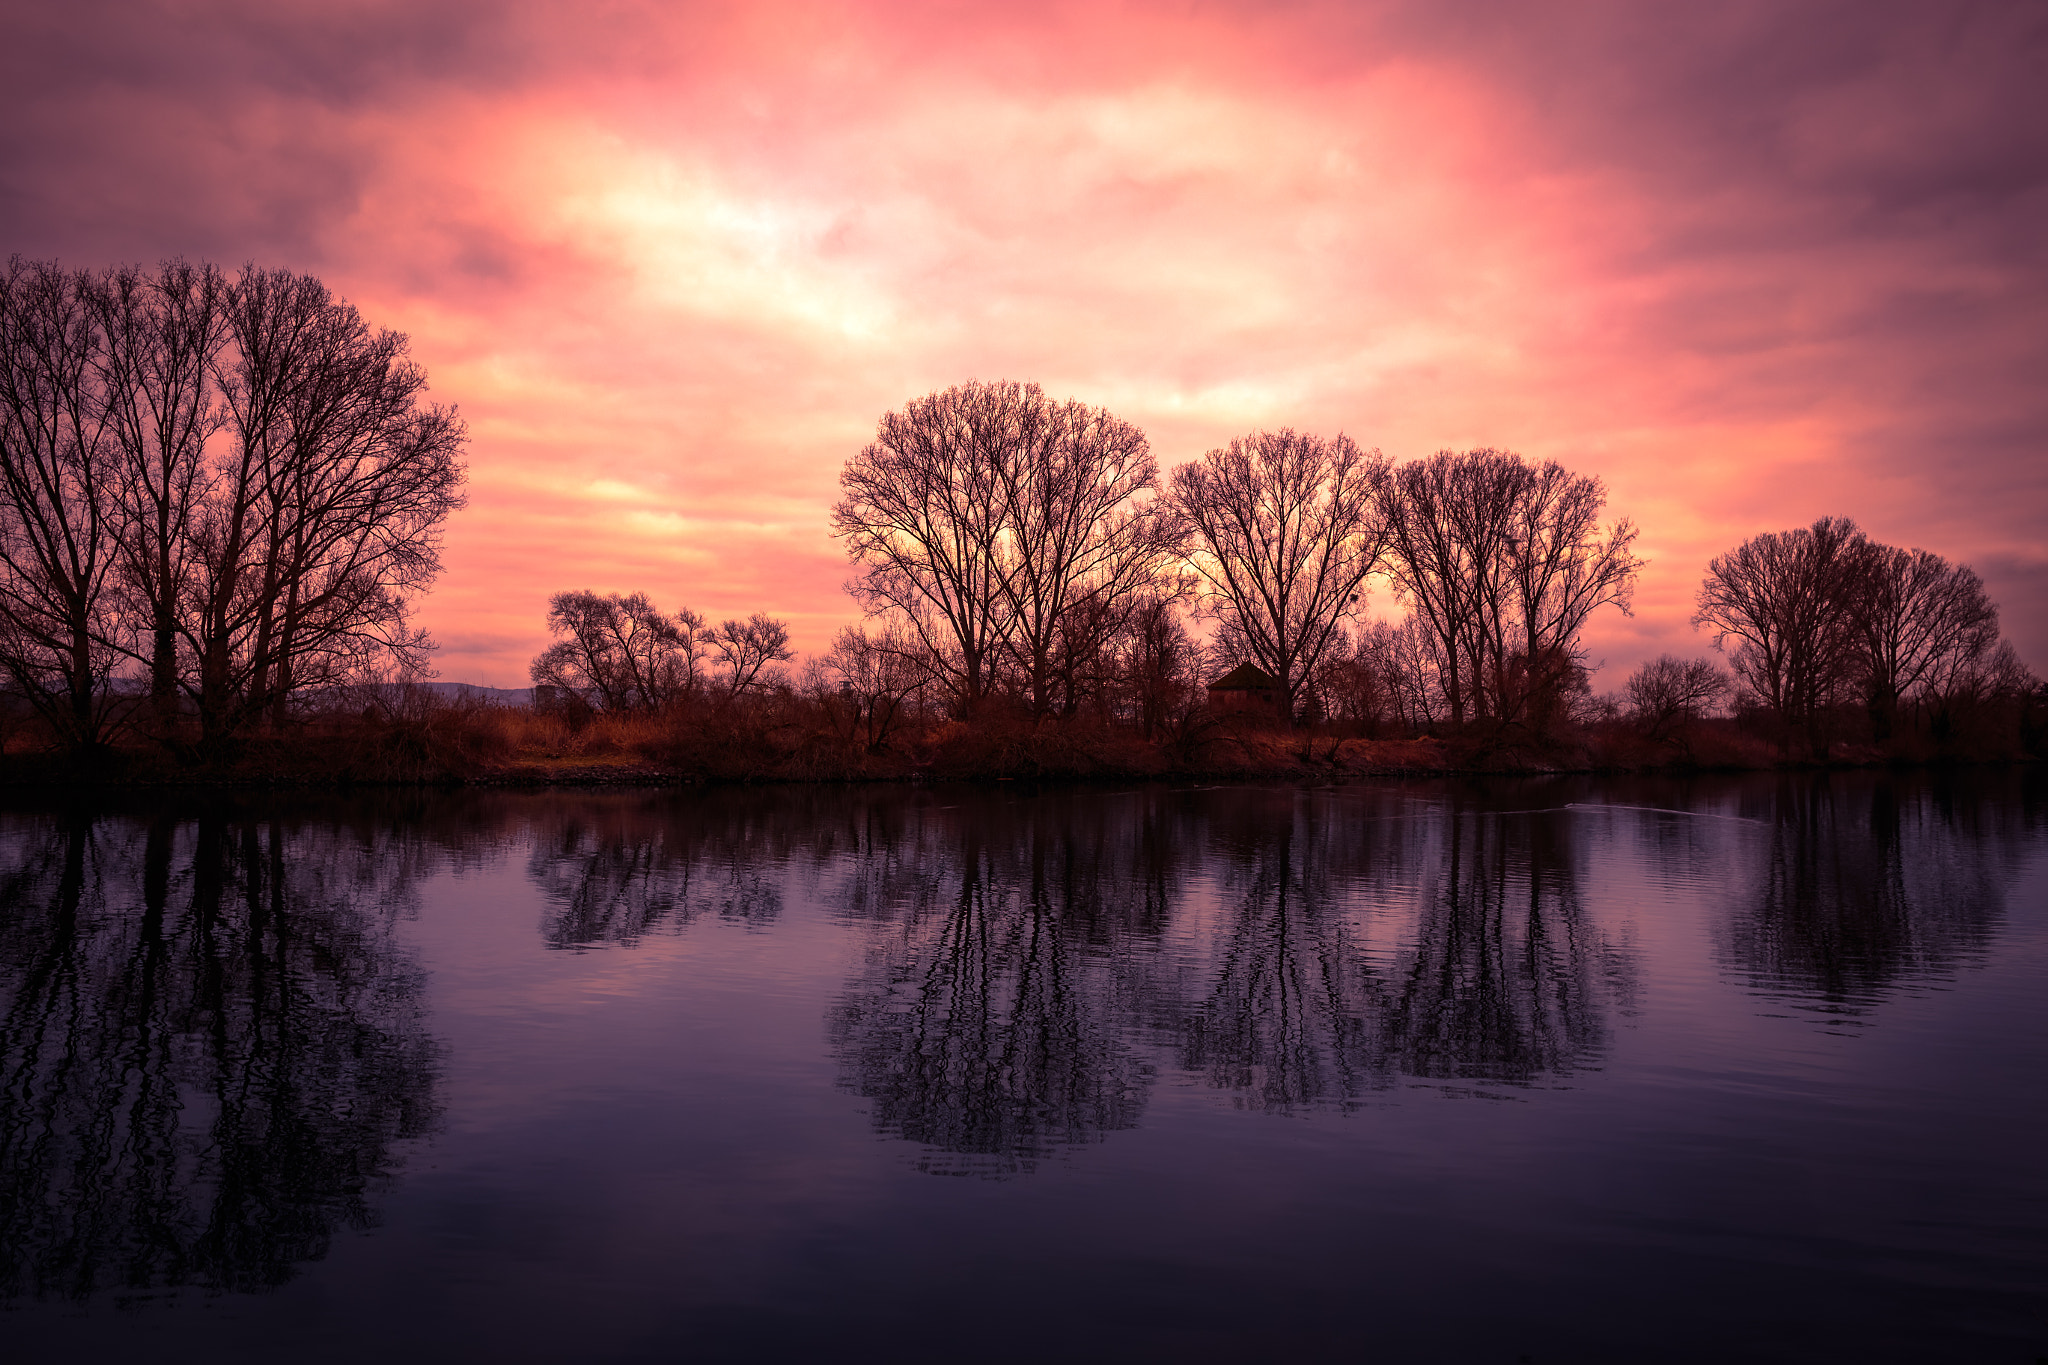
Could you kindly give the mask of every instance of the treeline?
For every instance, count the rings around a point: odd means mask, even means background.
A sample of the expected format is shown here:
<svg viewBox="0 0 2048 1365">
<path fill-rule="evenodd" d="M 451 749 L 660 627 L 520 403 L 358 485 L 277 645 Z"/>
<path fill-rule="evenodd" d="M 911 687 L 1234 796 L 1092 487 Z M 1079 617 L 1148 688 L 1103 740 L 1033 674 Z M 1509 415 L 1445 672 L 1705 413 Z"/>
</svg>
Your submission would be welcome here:
<svg viewBox="0 0 2048 1365">
<path fill-rule="evenodd" d="M 1701 727 L 1732 726 L 1783 756 L 1851 741 L 2013 750 L 2048 700 L 2000 634 L 1978 575 L 1928 552 L 1877 545 L 1842 518 L 1755 538 L 1712 561 L 1694 617 L 1728 659 L 1663 657 L 1638 670 L 1618 695 L 1595 696 L 1582 634 L 1601 609 L 1629 613 L 1642 564 L 1628 519 L 1607 519 L 1601 480 L 1492 448 L 1396 462 L 1345 437 L 1257 430 L 1163 473 L 1142 430 L 1099 407 L 1051 400 L 1036 384 L 968 382 L 906 403 L 844 467 L 829 529 L 847 551 L 863 619 L 797 667 L 786 623 L 762 612 L 717 623 L 637 594 L 564 591 L 550 599 L 550 644 L 530 664 L 538 709 L 572 728 L 597 715 L 618 718 L 673 763 L 734 772 L 845 772 L 948 733 L 1122 736 L 1191 763 L 1221 728 L 1454 742 L 1454 762 L 1579 745 L 1579 762 L 1699 759 Z M 172 262 L 155 270 L 78 271 L 15 259 L 0 280 L 0 671 L 61 747 L 101 747 L 121 727 L 219 759 L 252 727 L 279 734 L 309 696 L 349 699 L 366 723 L 424 724 L 415 701 L 395 707 L 342 684 L 420 677 L 429 647 L 407 608 L 437 573 L 440 527 L 462 503 L 464 427 L 452 409 L 431 404 L 402 335 L 373 329 L 312 277 Z M 1212 706 L 1208 685 L 1243 665 L 1250 708 Z M 510 751 L 527 741 L 478 735 L 476 753 Z M 1370 610 L 1372 587 L 1391 594 L 1392 616 Z"/>
<path fill-rule="evenodd" d="M 790 676 L 784 626 L 761 615 L 712 629 L 688 609 L 667 617 L 642 596 L 557 595 L 548 624 L 562 639 L 533 662 L 532 679 L 583 705 L 618 713 L 713 701 L 725 716 L 750 698 L 808 699 L 844 741 L 881 753 L 903 729 L 937 723 L 1124 726 L 1145 740 L 1188 743 L 1218 722 L 1206 685 L 1243 662 L 1257 669 L 1268 721 L 1371 737 L 1458 736 L 1495 750 L 1605 731 L 1690 757 L 1700 722 L 1735 710 L 1746 729 L 1787 747 L 1796 730 L 1824 757 L 1832 735 L 1889 740 L 1908 719 L 1943 736 L 1976 698 L 2030 699 L 2038 685 L 1998 636 L 1996 613 L 1975 573 L 1926 552 L 1876 545 L 1840 519 L 1750 541 L 1711 565 L 1696 618 L 1728 652 L 1733 675 L 1710 659 L 1667 656 L 1638 669 L 1618 696 L 1594 696 L 1581 635 L 1597 610 L 1629 612 L 1641 561 L 1629 520 L 1604 521 L 1601 481 L 1500 450 L 1447 451 L 1399 465 L 1341 435 L 1328 439 L 1292 430 L 1253 432 L 1162 475 L 1142 432 L 1099 407 L 1051 401 L 1036 384 L 969 383 L 923 397 L 882 418 L 874 440 L 846 464 L 830 528 L 848 551 L 866 619 Z M 1375 620 L 1366 609 L 1370 583 L 1389 586 L 1402 617 Z M 1852 701 L 1869 714 L 1867 730 L 1843 723 Z"/>
<path fill-rule="evenodd" d="M 563 637 L 531 661 L 530 672 L 539 704 L 591 708 L 613 713 L 665 709 L 710 696 L 729 703 L 754 688 L 787 683 L 779 671 L 765 673 L 792 658 L 786 623 L 757 612 L 745 621 L 729 620 L 714 628 L 687 606 L 671 616 L 655 608 L 647 596 L 571 591 L 553 595 L 547 619 L 549 633 Z"/>
<path fill-rule="evenodd" d="M 231 276 L 209 263 L 85 270 L 13 258 L 0 275 L 0 669 L 8 686 L 66 747 L 96 749 L 127 725 L 180 745 L 194 729 L 199 750 L 218 755 L 255 720 L 283 721 L 294 698 L 348 681 L 418 674 L 430 643 L 410 622 L 409 603 L 438 573 L 440 526 L 462 504 L 464 427 L 453 408 L 425 402 L 426 374 L 410 359 L 404 335 L 371 326 L 313 277 L 247 267 Z"/>
<path fill-rule="evenodd" d="M 968 383 L 916 401 L 882 419 L 875 440 L 846 465 L 831 525 L 858 570 L 850 589 L 867 611 L 796 679 L 780 679 L 840 708 L 864 744 L 880 748 L 900 725 L 935 713 L 970 721 L 1002 713 L 1030 720 L 1128 722 L 1147 740 L 1195 721 L 1211 674 L 1247 660 L 1273 679 L 1275 717 L 1289 721 L 1353 720 L 1374 728 L 1551 726 L 1585 678 L 1580 632 L 1599 607 L 1628 608 L 1640 562 L 1628 521 L 1601 524 L 1601 482 L 1503 451 L 1446 452 L 1401 467 L 1349 440 L 1285 431 L 1252 433 L 1162 477 L 1142 431 L 1099 408 L 1051 401 L 1037 385 Z M 737 621 L 711 632 L 688 610 L 666 618 L 646 597 L 557 596 L 549 625 L 565 638 L 534 661 L 532 679 L 617 711 L 695 695 L 704 647 L 721 651 L 728 698 L 765 679 Z M 1366 620 L 1367 579 L 1387 577 L 1411 612 L 1401 627 Z"/>
</svg>

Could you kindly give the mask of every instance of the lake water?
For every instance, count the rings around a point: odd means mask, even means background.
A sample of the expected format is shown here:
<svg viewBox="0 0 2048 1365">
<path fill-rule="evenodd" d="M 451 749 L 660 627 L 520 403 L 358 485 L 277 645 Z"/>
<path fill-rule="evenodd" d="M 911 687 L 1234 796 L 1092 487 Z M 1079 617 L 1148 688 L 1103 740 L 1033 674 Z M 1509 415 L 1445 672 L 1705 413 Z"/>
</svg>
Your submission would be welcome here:
<svg viewBox="0 0 2048 1365">
<path fill-rule="evenodd" d="M 827 789 L 155 798 L 0 810 L 0 1353 L 12 1360 L 913 1360 L 2039 1360 L 2048 1350 L 2048 794 L 2039 772 L 1336 786 L 1332 787 Z"/>
</svg>

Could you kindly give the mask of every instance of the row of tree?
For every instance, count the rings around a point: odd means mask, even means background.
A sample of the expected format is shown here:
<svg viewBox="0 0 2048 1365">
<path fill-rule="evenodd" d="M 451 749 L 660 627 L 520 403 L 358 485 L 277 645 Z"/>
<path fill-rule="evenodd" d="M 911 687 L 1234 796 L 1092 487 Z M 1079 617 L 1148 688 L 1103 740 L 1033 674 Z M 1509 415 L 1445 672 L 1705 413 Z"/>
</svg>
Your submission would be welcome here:
<svg viewBox="0 0 2048 1365">
<path fill-rule="evenodd" d="M 1544 731 L 1618 710 L 1591 697 L 1581 636 L 1591 614 L 1608 605 L 1628 614 L 1640 565 L 1630 521 L 1602 522 L 1602 482 L 1501 450 L 1446 451 L 1398 466 L 1349 440 L 1286 430 L 1253 432 L 1161 476 L 1142 432 L 1101 409 L 1050 400 L 1035 384 L 970 383 L 926 396 L 882 417 L 875 440 L 845 465 L 831 526 L 859 571 L 849 588 L 868 610 L 868 626 L 841 634 L 818 676 L 867 706 L 871 738 L 909 698 L 937 689 L 958 716 L 1003 693 L 1041 719 L 1091 706 L 1132 719 L 1147 736 L 1199 695 L 1200 675 L 1248 660 L 1273 679 L 1284 719 L 1339 719 L 1412 733 L 1443 726 Z M 1996 612 L 1975 572 L 1928 552 L 1875 544 L 1846 519 L 1825 518 L 1808 529 L 1757 536 L 1711 563 L 1694 618 L 1730 656 L 1734 679 L 1706 659 L 1657 659 L 1629 679 L 1625 705 L 1660 737 L 1735 694 L 1741 706 L 1773 714 L 1825 752 L 1824 718 L 1851 700 L 1867 705 L 1876 739 L 1889 739 L 1907 702 L 1937 713 L 1959 698 L 2037 685 L 1999 635 Z M 1368 579 L 1388 581 L 1406 618 L 1370 621 L 1364 611 Z M 1200 647 L 1182 621 L 1183 607 L 1214 628 Z"/>
<path fill-rule="evenodd" d="M 137 700 L 110 680 L 140 674 L 160 723 L 184 708 L 197 711 L 203 747 L 216 748 L 257 717 L 281 717 L 294 695 L 372 672 L 419 670 L 430 642 L 409 621 L 408 601 L 438 573 L 441 523 L 462 505 L 464 426 L 453 408 L 425 402 L 426 378 L 399 333 L 373 328 L 313 277 L 247 267 L 232 277 L 208 263 L 81 271 L 14 258 L 0 274 L 0 672 L 61 737 L 79 747 L 97 746 Z"/>
<path fill-rule="evenodd" d="M 1608 604 L 1627 612 L 1639 565 L 1629 522 L 1601 523 L 1601 482 L 1503 451 L 1446 452 L 1401 466 L 1341 435 L 1331 440 L 1292 430 L 1251 433 L 1161 476 L 1142 432 L 1099 408 L 1050 401 L 1037 385 L 968 383 L 918 400 L 882 418 L 875 440 L 846 465 L 831 526 L 860 570 L 850 589 L 881 623 L 871 647 L 915 659 L 906 674 L 939 677 L 963 715 L 996 691 L 1012 690 L 1037 717 L 1072 712 L 1116 679 L 1146 717 L 1185 680 L 1198 653 L 1172 610 L 1181 603 L 1215 626 L 1215 652 L 1252 662 L 1276 681 L 1283 715 L 1326 706 L 1340 666 L 1405 649 L 1404 685 L 1424 673 L 1450 724 L 1532 720 L 1583 675 L 1579 635 L 1591 613 Z M 1411 613 L 1400 639 L 1363 622 L 1367 579 L 1385 576 Z"/>
<path fill-rule="evenodd" d="M 1500 450 L 1447 451 L 1399 465 L 1341 435 L 1256 431 L 1162 475 L 1142 431 L 1099 407 L 1050 400 L 1036 384 L 973 382 L 931 394 L 882 417 L 874 440 L 846 464 L 830 525 L 857 568 L 849 587 L 869 614 L 808 666 L 804 679 L 872 747 L 912 713 L 976 714 L 996 700 L 1041 720 L 1089 711 L 1130 720 L 1149 738 L 1192 714 L 1205 675 L 1247 660 L 1272 677 L 1279 715 L 1414 732 L 1445 726 L 1538 730 L 1594 714 L 1580 637 L 1599 608 L 1629 611 L 1640 561 L 1629 521 L 1604 522 L 1601 481 Z M 431 404 L 403 336 L 371 327 L 313 278 L 246 268 L 232 278 L 211 265 L 88 271 L 14 259 L 0 278 L 0 672 L 67 742 L 92 747 L 146 698 L 164 733 L 182 710 L 196 712 L 202 745 L 218 747 L 256 718 L 283 719 L 294 696 L 369 674 L 418 671 L 431 645 L 410 623 L 408 603 L 437 573 L 440 526 L 461 505 L 463 426 L 452 409 Z M 1729 654 L 1744 697 L 1824 747 L 1822 719 L 1854 698 L 1883 739 L 1907 703 L 2028 682 L 1975 573 L 1932 554 L 1873 544 L 1849 521 L 1827 518 L 1808 529 L 1756 537 L 1712 563 L 1695 618 Z M 557 593 L 532 678 L 609 711 L 656 709 L 701 696 L 733 700 L 787 679 L 788 628 L 762 613 L 713 626 L 688 609 L 665 615 L 647 596 Z M 1707 661 L 1662 659 L 1629 682 L 1635 709 L 1668 722 L 1712 706 L 1731 684 Z M 1388 582 L 1406 618 L 1369 619 L 1367 586 Z"/>
<path fill-rule="evenodd" d="M 714 628 L 687 606 L 668 616 L 642 592 L 628 596 L 569 590 L 552 596 L 547 621 L 550 633 L 562 637 L 534 658 L 529 675 L 537 687 L 552 687 L 581 704 L 608 712 L 658 710 L 707 695 L 730 701 L 753 689 L 781 681 L 779 666 L 792 658 L 786 623 L 756 612 L 746 620 L 729 619 Z"/>
</svg>

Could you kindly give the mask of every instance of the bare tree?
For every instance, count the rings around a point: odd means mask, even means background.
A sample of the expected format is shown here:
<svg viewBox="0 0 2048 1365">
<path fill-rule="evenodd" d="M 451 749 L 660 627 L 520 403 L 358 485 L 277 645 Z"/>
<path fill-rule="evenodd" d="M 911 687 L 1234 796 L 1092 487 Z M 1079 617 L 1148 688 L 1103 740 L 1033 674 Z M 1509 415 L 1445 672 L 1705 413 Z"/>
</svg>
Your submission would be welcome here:
<svg viewBox="0 0 2048 1365">
<path fill-rule="evenodd" d="M 1387 542 L 1377 494 L 1389 468 L 1386 458 L 1340 435 L 1330 440 L 1285 429 L 1275 432 L 1253 432 L 1174 470 L 1168 495 L 1169 504 L 1197 539 L 1191 561 L 1198 576 L 1198 600 L 1205 614 L 1219 618 L 1256 664 L 1281 682 L 1283 708 L 1291 718 L 1298 694 L 1361 604 L 1365 579 L 1379 567 Z"/>
<path fill-rule="evenodd" d="M 1116 685 L 1115 639 L 1120 620 L 1132 610 L 1132 603 L 1087 594 L 1075 602 L 1061 616 L 1046 664 L 1045 695 L 1047 709 L 1067 719 L 1077 715 L 1084 704 L 1092 703 L 1100 715 L 1108 715 Z M 1028 698 L 1030 694 L 1029 674 L 1020 667 L 1016 674 Z"/>
<path fill-rule="evenodd" d="M 104 743 L 115 708 L 106 683 L 118 658 L 115 594 L 118 450 L 100 380 L 103 340 L 91 304 L 91 277 L 16 257 L 0 275 L 0 668 L 41 717 L 72 745 L 88 748 Z"/>
<path fill-rule="evenodd" d="M 1706 659 L 1683 659 L 1667 653 L 1640 666 L 1626 681 L 1625 688 L 1634 717 L 1649 738 L 1659 742 L 1674 738 L 1686 726 L 1709 713 L 1732 688 L 1732 681 L 1725 672 Z"/>
<path fill-rule="evenodd" d="M 206 444 L 225 420 L 216 382 L 216 364 L 225 336 L 227 285 L 217 267 L 171 260 L 150 275 L 132 267 L 108 271 L 95 279 L 91 299 L 105 342 L 99 363 L 110 428 L 119 448 L 119 476 L 114 483 L 121 520 L 114 544 L 121 557 L 124 592 L 135 620 L 133 656 L 149 669 L 149 690 L 160 724 L 168 721 L 178 693 L 178 628 L 181 600 L 192 574 L 193 521 L 207 492 Z"/>
<path fill-rule="evenodd" d="M 698 662 L 702 618 L 685 608 L 672 618 L 657 610 L 644 593 L 602 595 L 588 590 L 557 593 L 550 599 L 549 632 L 563 637 L 533 659 L 529 672 L 535 685 L 560 687 L 595 701 L 605 711 L 659 708 L 693 691 L 699 679 Z"/>
<path fill-rule="evenodd" d="M 714 631 L 706 632 L 702 637 L 717 655 L 724 672 L 722 682 L 727 698 L 735 698 L 756 684 L 765 666 L 794 658 L 794 652 L 789 648 L 787 624 L 757 612 L 744 621 L 727 619 Z"/>
<path fill-rule="evenodd" d="M 1441 680 L 1450 721 L 1455 727 L 1487 713 L 1486 676 L 1500 660 L 1508 607 L 1511 601 L 1510 557 L 1517 505 L 1531 478 L 1526 464 L 1508 452 L 1477 450 L 1460 454 L 1448 451 L 1398 467 L 1387 484 L 1384 505 L 1389 537 L 1389 565 L 1397 589 L 1436 640 L 1444 667 Z"/>
<path fill-rule="evenodd" d="M 186 684 L 199 707 L 203 744 L 211 748 L 265 710 L 279 720 L 298 689 L 332 683 L 380 658 L 408 675 L 423 671 L 430 641 L 410 625 L 407 594 L 423 589 L 439 571 L 439 527 L 462 504 L 464 426 L 452 409 L 421 403 L 425 373 L 409 359 L 403 334 L 370 331 L 353 308 L 336 300 L 316 278 L 248 268 L 230 289 L 229 335 L 219 377 L 227 408 L 230 446 L 213 471 L 214 487 L 194 528 L 196 570 L 182 631 L 197 661 L 197 677 Z"/>
<path fill-rule="evenodd" d="M 1822 517 L 1809 528 L 1761 534 L 1711 561 L 1699 593 L 1693 625 L 1712 628 L 1717 649 L 1737 642 L 1729 657 L 1737 677 L 1789 728 L 1803 728 L 1814 756 L 1825 757 L 1824 711 L 1851 675 L 1857 642 L 1852 627 L 1857 575 L 1868 559 L 1866 538 L 1849 518 Z"/>
<path fill-rule="evenodd" d="M 194 570 L 180 629 L 195 657 L 195 675 L 184 682 L 199 707 L 203 746 L 211 752 L 264 703 L 258 674 L 267 675 L 269 660 L 258 643 L 273 624 L 277 579 L 272 553 L 280 529 L 271 525 L 269 489 L 287 476 L 291 398 L 318 347 L 321 316 L 331 299 L 316 279 L 245 269 L 228 297 L 232 345 L 223 355 L 216 372 L 228 413 L 229 448 L 211 471 L 214 492 L 193 522 Z"/>
<path fill-rule="evenodd" d="M 1605 502 L 1604 486 L 1598 478 L 1571 474 L 1553 460 L 1534 467 L 1516 505 L 1508 555 L 1514 610 L 1519 619 L 1519 667 L 1522 685 L 1517 691 L 1501 687 L 1495 714 L 1511 719 L 1519 710 L 1542 709 L 1569 691 L 1584 670 L 1578 640 L 1588 618 L 1598 607 L 1612 605 L 1630 616 L 1635 581 L 1642 563 L 1631 551 L 1638 532 L 1626 517 L 1603 529 L 1598 519 Z"/>
<path fill-rule="evenodd" d="M 420 402 L 427 376 L 407 357 L 405 336 L 387 331 L 372 334 L 353 309 L 336 303 L 326 310 L 322 350 L 290 409 L 289 462 L 269 490 L 275 619 L 267 633 L 258 625 L 259 659 L 256 699 L 270 704 L 279 722 L 295 689 L 335 682 L 360 659 L 386 652 L 423 669 L 429 641 L 409 624 L 405 594 L 424 588 L 439 571 L 439 525 L 464 502 L 459 489 L 465 473 L 458 457 L 466 435 L 453 410 Z"/>
<path fill-rule="evenodd" d="M 1073 401 L 1052 405 L 1035 385 L 1022 386 L 1014 442 L 991 461 L 998 496 L 997 577 L 1008 627 L 1003 637 L 1014 657 L 1034 716 L 1043 717 L 1054 708 L 1056 688 L 1064 679 L 1068 711 L 1077 703 L 1073 679 L 1080 661 L 1097 656 L 1138 595 L 1158 582 L 1181 541 L 1176 524 L 1159 504 L 1138 504 L 1137 497 L 1157 484 L 1157 469 L 1142 431 L 1106 412 Z"/>
<path fill-rule="evenodd" d="M 1111 646 L 1115 667 L 1144 739 L 1153 740 L 1172 719 L 1187 709 L 1195 697 L 1201 650 L 1182 623 L 1174 599 L 1161 593 L 1141 596 L 1125 616 Z"/>
<path fill-rule="evenodd" d="M 1357 657 L 1367 661 L 1382 681 L 1389 707 L 1389 718 L 1400 731 L 1412 734 L 1426 732 L 1445 716 L 1443 679 L 1452 671 L 1443 663 L 1437 636 L 1418 615 L 1411 614 L 1398 623 L 1377 620 L 1358 635 L 1354 648 Z"/>
<path fill-rule="evenodd" d="M 1583 667 L 1578 638 L 1591 612 L 1606 604 L 1628 612 L 1640 561 L 1631 553 L 1636 531 L 1626 519 L 1602 529 L 1598 518 L 1606 497 L 1599 479 L 1572 474 L 1554 461 L 1533 465 L 1511 452 L 1483 449 L 1460 453 L 1444 451 L 1394 470 L 1383 498 L 1390 543 L 1389 564 L 1397 590 L 1434 641 L 1442 693 L 1453 726 L 1475 719 L 1543 723 L 1556 714 Z"/>
<path fill-rule="evenodd" d="M 1055 403 L 1035 384 L 971 382 L 916 401 L 882 419 L 875 442 L 847 465 L 841 479 L 846 495 L 833 511 L 833 530 L 864 569 L 850 589 L 876 614 L 893 613 L 920 633 L 934 662 L 950 676 L 959 705 L 969 710 L 992 690 L 1007 663 L 1037 718 L 1076 705 L 1076 672 L 1099 651 L 1139 592 L 1155 584 L 1178 547 L 1174 521 L 1140 498 L 1156 484 L 1157 469 L 1142 431 L 1105 411 L 1076 402 Z"/>
<path fill-rule="evenodd" d="M 1348 632 L 1343 645 L 1328 652 L 1311 680 L 1311 689 L 1317 700 L 1317 709 L 1329 720 L 1348 725 L 1369 736 L 1380 733 L 1392 709 L 1392 694 L 1383 671 L 1378 667 L 1369 643 L 1371 631 L 1369 626 L 1354 633 Z"/>
<path fill-rule="evenodd" d="M 1929 551 L 1871 544 L 1856 572 L 1855 626 L 1874 732 L 1879 741 L 1891 737 L 1901 699 L 1919 689 L 1944 690 L 1949 680 L 1990 652 L 1998 641 L 1998 617 L 1979 576 L 1966 565 L 1955 565 Z"/>
<path fill-rule="evenodd" d="M 880 752 L 906 719 L 912 698 L 934 678 L 929 653 L 900 625 L 890 625 L 872 636 L 862 627 L 843 628 L 822 662 L 822 672 L 837 684 L 837 695 L 826 697 L 826 702 L 846 707 L 848 724 L 868 752 Z"/>
<path fill-rule="evenodd" d="M 874 615 L 893 611 L 917 633 L 933 663 L 948 674 L 961 707 L 970 709 L 986 695 L 1006 629 L 997 463 L 1032 431 L 1033 396 L 1021 385 L 968 383 L 914 401 L 880 419 L 875 440 L 850 461 L 840 475 L 844 496 L 832 511 L 832 531 L 863 570 L 848 588 Z"/>
<path fill-rule="evenodd" d="M 17 683 L 73 743 L 99 743 L 119 704 L 109 679 L 122 658 L 144 664 L 161 723 L 179 686 L 198 701 L 204 747 L 213 748 L 258 714 L 280 719 L 292 694 L 385 666 L 417 674 L 431 645 L 408 621 L 407 600 L 437 573 L 439 526 L 461 503 L 463 426 L 452 410 L 421 402 L 426 380 L 397 333 L 373 332 L 315 279 L 247 269 L 230 285 L 214 267 L 171 262 L 155 271 L 70 272 L 12 261 L 0 286 L 5 335 L 0 427 L 0 643 Z"/>
</svg>

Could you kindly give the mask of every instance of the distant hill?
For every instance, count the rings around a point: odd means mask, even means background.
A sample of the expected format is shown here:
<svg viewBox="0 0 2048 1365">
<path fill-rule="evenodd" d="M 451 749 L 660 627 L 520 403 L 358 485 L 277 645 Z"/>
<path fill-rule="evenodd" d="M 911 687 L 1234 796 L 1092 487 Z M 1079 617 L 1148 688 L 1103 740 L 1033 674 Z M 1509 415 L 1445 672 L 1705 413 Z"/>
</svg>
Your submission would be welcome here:
<svg viewBox="0 0 2048 1365">
<path fill-rule="evenodd" d="M 507 706 L 530 706 L 532 701 L 532 688 L 500 688 L 466 683 L 437 681 L 420 685 L 427 690 L 452 699 L 466 697 Z"/>
</svg>

